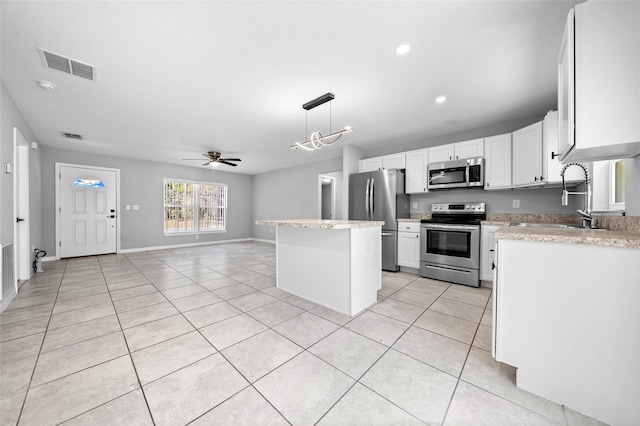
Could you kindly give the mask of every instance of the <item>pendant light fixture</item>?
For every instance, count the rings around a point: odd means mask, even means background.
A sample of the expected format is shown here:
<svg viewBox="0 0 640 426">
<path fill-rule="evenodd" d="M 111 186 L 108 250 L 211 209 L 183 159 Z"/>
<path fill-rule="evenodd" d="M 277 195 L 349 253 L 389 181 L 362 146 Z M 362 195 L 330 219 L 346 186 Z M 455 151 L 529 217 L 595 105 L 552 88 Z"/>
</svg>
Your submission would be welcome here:
<svg viewBox="0 0 640 426">
<path fill-rule="evenodd" d="M 297 142 L 291 146 L 291 149 L 296 149 L 300 148 L 311 151 L 319 149 L 323 146 L 328 146 L 333 144 L 344 134 L 352 131 L 352 127 L 346 126 L 343 130 L 333 133 L 332 134 L 331 126 L 332 122 L 331 107 L 331 103 L 329 106 L 329 130 L 330 134 L 324 135 L 319 131 L 315 131 L 311 133 L 309 140 L 301 143 Z M 308 111 L 320 105 L 333 100 L 335 96 L 331 93 L 327 93 L 319 97 L 302 105 L 302 108 L 307 111 L 306 116 L 308 116 Z M 308 120 L 305 121 L 305 134 L 308 134 Z"/>
</svg>

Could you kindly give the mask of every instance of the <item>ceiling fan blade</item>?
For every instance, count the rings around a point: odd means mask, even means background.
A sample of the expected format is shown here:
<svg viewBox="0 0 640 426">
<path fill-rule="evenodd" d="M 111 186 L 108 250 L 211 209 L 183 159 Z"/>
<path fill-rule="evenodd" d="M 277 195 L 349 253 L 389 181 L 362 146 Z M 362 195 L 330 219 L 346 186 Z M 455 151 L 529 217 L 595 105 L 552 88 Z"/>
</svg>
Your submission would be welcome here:
<svg viewBox="0 0 640 426">
<path fill-rule="evenodd" d="M 225 164 L 229 165 L 234 167 L 238 165 L 237 164 L 231 163 L 227 161 L 225 161 L 221 159 L 220 158 L 219 162 Z"/>
<path fill-rule="evenodd" d="M 218 160 L 225 161 L 242 161 L 241 159 L 237 158 L 221 158 Z"/>
<path fill-rule="evenodd" d="M 200 154 L 203 156 L 207 158 L 211 158 L 212 157 L 208 154 Z"/>
<path fill-rule="evenodd" d="M 203 164 L 201 165 L 203 166 L 209 166 L 211 162 L 207 162 Z"/>
<path fill-rule="evenodd" d="M 183 158 L 180 160 L 201 160 L 201 158 Z"/>
</svg>

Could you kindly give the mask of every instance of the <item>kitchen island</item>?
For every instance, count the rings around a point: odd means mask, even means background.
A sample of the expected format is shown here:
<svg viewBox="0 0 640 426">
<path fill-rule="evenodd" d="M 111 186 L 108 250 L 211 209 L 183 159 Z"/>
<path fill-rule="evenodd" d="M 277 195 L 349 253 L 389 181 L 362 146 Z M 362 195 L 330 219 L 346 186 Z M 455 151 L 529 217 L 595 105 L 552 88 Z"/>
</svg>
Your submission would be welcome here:
<svg viewBox="0 0 640 426">
<path fill-rule="evenodd" d="M 276 243 L 277 287 L 285 291 L 346 315 L 354 316 L 377 301 L 377 292 L 381 287 L 381 228 L 383 222 L 377 221 L 297 219 L 295 220 L 257 220 L 256 225 L 276 226 Z"/>
<path fill-rule="evenodd" d="M 497 272 L 493 295 L 494 331 L 493 339 L 495 359 L 517 368 L 516 386 L 610 424 L 640 424 L 640 309 L 640 234 L 605 230 L 522 227 L 506 225 L 494 232 L 497 243 Z"/>
</svg>

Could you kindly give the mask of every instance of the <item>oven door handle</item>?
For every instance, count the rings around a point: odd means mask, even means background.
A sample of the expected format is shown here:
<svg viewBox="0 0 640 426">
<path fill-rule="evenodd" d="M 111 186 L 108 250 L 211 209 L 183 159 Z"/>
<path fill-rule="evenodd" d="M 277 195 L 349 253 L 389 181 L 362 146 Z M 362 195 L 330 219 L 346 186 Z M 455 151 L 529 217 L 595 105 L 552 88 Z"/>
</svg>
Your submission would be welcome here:
<svg viewBox="0 0 640 426">
<path fill-rule="evenodd" d="M 479 231 L 479 225 L 450 225 L 430 224 L 427 225 L 422 225 L 423 228 L 427 229 L 450 230 Z"/>
</svg>

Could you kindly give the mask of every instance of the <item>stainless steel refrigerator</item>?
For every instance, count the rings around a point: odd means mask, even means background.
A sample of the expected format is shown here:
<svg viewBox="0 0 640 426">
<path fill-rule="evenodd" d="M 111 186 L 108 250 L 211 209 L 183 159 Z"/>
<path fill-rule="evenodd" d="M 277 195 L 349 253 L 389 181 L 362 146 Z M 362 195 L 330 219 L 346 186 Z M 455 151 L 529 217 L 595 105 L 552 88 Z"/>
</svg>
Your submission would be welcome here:
<svg viewBox="0 0 640 426">
<path fill-rule="evenodd" d="M 352 174 L 349 178 L 349 220 L 361 220 L 384 221 L 382 228 L 382 269 L 388 271 L 398 271 L 397 258 L 397 218 L 409 218 L 409 196 L 404 193 L 405 187 L 405 175 L 404 170 L 396 169 L 387 169 L 378 171 Z"/>
</svg>

